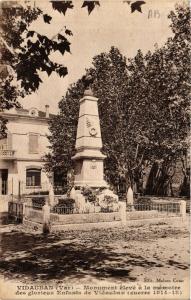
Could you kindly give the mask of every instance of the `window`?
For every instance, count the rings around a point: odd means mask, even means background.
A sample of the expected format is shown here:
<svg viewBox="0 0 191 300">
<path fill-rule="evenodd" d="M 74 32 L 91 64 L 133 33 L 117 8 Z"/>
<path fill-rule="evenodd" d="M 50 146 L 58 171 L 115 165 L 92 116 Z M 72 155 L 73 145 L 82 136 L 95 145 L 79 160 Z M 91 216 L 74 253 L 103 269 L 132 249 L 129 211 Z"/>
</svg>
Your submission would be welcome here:
<svg viewBox="0 0 191 300">
<path fill-rule="evenodd" d="M 41 169 L 33 168 L 29 169 L 27 169 L 26 172 L 26 186 L 40 186 L 41 184 Z"/>
<path fill-rule="evenodd" d="M 31 116 L 36 116 L 36 111 L 34 110 L 31 111 Z"/>
<path fill-rule="evenodd" d="M 32 154 L 37 154 L 38 152 L 38 134 L 29 133 L 29 153 Z"/>
<path fill-rule="evenodd" d="M 38 110 L 35 108 L 31 108 L 29 111 L 29 115 L 32 117 L 37 117 L 38 115 Z"/>
</svg>

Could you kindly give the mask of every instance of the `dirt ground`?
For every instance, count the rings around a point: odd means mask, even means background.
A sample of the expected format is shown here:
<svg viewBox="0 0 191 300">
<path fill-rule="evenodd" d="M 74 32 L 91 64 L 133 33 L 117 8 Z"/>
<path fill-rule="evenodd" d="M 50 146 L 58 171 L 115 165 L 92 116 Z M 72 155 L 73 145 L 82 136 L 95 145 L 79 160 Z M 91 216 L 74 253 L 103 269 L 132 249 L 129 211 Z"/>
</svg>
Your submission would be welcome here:
<svg viewBox="0 0 191 300">
<path fill-rule="evenodd" d="M 47 281 L 49 282 L 58 281 L 71 284 L 96 283 L 105 280 L 113 282 L 126 282 L 141 281 L 146 279 L 155 281 L 158 278 L 167 279 L 174 277 L 177 279 L 182 279 L 189 276 L 189 260 L 190 256 L 189 243 L 189 228 L 187 222 L 178 227 L 161 223 L 154 225 L 149 225 L 119 228 L 103 229 L 87 231 L 72 231 L 55 234 L 51 234 L 47 236 L 37 233 L 28 233 L 23 230 L 22 226 L 4 227 L 0 227 L 1 247 L 0 270 L 0 275 L 8 279 L 25 283 Z"/>
</svg>

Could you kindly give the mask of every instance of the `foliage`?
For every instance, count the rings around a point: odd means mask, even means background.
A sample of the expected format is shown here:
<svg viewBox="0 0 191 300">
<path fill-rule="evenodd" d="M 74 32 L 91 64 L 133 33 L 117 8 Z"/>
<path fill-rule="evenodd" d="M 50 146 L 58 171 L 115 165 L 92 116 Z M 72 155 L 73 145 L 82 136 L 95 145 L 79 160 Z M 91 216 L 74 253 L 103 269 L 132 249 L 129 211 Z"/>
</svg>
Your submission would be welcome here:
<svg viewBox="0 0 191 300">
<path fill-rule="evenodd" d="M 0 118 L 0 138 L 6 138 L 6 128 L 7 120 L 1 117 Z"/>
<path fill-rule="evenodd" d="M 138 206 L 138 204 L 143 205 L 147 206 L 145 207 L 149 206 L 147 207 L 151 206 L 152 202 L 153 201 L 149 198 L 147 197 L 139 197 L 141 198 L 137 198 L 134 202 L 135 206 L 137 204 Z"/>
<path fill-rule="evenodd" d="M 82 187 L 81 192 L 84 197 L 85 197 L 86 201 L 91 202 L 89 203 L 94 202 L 95 204 L 96 198 L 96 194 L 95 189 L 90 188 L 92 187 L 84 186 L 86 187 Z"/>
<path fill-rule="evenodd" d="M 170 170 L 175 167 L 176 160 L 185 156 L 187 148 L 187 137 L 189 125 L 189 73 L 190 67 L 188 63 L 189 59 L 188 34 L 189 8 L 177 5 L 175 12 L 171 12 L 170 17 L 172 21 L 171 26 L 175 35 L 161 48 L 156 47 L 153 53 L 149 52 L 145 55 L 139 50 L 134 58 L 127 61 L 116 48 L 112 47 L 109 53 L 102 53 L 93 58 L 93 67 L 86 72 L 94 78 L 92 86 L 94 95 L 99 98 L 98 102 L 103 142 L 103 150 L 107 157 L 105 161 L 105 172 L 106 178 L 116 189 L 121 181 L 125 182 L 127 189 L 130 184 L 134 186 L 134 190 L 141 192 L 144 170 L 158 160 L 164 167 L 161 176 L 158 180 L 158 192 L 165 187 L 161 180 L 168 174 L 170 179 L 166 181 L 167 187 L 171 182 L 173 174 Z M 71 156 L 75 153 L 75 140 L 79 107 L 79 100 L 82 96 L 85 88 L 83 80 L 81 79 L 71 86 L 59 104 L 60 114 L 53 119 L 50 124 L 50 139 L 52 153 L 47 156 L 46 169 L 58 169 L 64 173 L 72 166 Z"/>
<path fill-rule="evenodd" d="M 180 196 L 186 196 L 189 200 L 190 198 L 190 169 L 189 166 L 186 170 L 186 173 L 184 175 L 184 179 L 180 188 Z"/>
<path fill-rule="evenodd" d="M 38 7 L 29 2 L 16 2 L 10 3 L 6 1 L 2 2 L 0 7 L 1 17 L 0 25 L 1 31 L 1 41 L 0 45 L 2 54 L 1 63 L 2 63 L 0 73 L 1 109 L 9 109 L 14 106 L 19 106 L 17 100 L 18 96 L 24 97 L 27 94 L 29 94 L 37 90 L 42 80 L 39 74 L 39 71 L 45 72 L 50 76 L 52 72 L 57 72 L 59 75 L 64 77 L 67 73 L 67 67 L 56 63 L 49 59 L 52 52 L 59 51 L 63 56 L 66 51 L 70 53 L 70 43 L 66 36 L 69 35 L 73 35 L 71 31 L 64 26 L 61 31 L 64 31 L 64 36 L 59 33 L 52 39 L 33 31 L 29 29 L 30 25 L 37 19 L 42 18 L 47 25 L 52 23 L 52 16 L 45 13 Z M 49 1 L 52 5 L 52 9 L 64 15 L 68 9 L 73 9 L 74 5 L 72 1 Z M 100 1 L 83 1 L 82 8 L 87 8 L 89 14 L 93 11 L 96 6 L 100 6 Z M 16 84 L 12 83 L 16 80 Z M 136 5 L 136 2 L 131 5 Z M 2 67 L 4 71 L 2 73 Z"/>
<path fill-rule="evenodd" d="M 72 9 L 73 7 L 72 1 L 50 1 L 52 4 L 53 9 L 56 10 L 61 13 L 65 15 L 67 10 L 68 9 Z"/>
<path fill-rule="evenodd" d="M 35 7 L 18 5 L 17 7 L 2 6 L 1 20 L 2 40 L 2 61 L 9 66 L 10 71 L 8 71 L 9 75 L 8 77 L 2 77 L 3 82 L 1 86 L 3 93 L 1 96 L 1 102 L 8 110 L 12 104 L 14 106 L 17 96 L 25 96 L 25 95 L 35 91 L 39 88 L 39 85 L 42 81 L 38 72 L 41 71 L 45 72 L 50 76 L 52 72 L 57 72 L 61 76 L 65 76 L 67 73 L 67 68 L 50 60 L 50 54 L 53 52 L 58 51 L 63 55 L 66 51 L 70 53 L 70 43 L 66 37 L 68 33 L 65 29 L 65 35 L 59 34 L 52 40 L 45 36 L 29 29 L 29 25 L 41 15 L 42 11 L 38 8 Z M 11 84 L 14 78 L 9 74 L 12 72 L 16 77 L 18 85 L 13 87 Z M 50 22 L 50 17 L 46 15 L 43 15 L 45 22 Z M 5 105 L 7 101 L 9 101 L 7 105 Z"/>
<path fill-rule="evenodd" d="M 170 12 L 171 26 L 174 36 L 168 40 L 162 48 L 156 48 L 153 54 L 149 52 L 144 56 L 139 49 L 135 57 L 127 62 L 117 49 L 112 47 L 109 53 L 103 53 L 93 58 L 93 67 L 89 71 L 94 77 L 92 88 L 94 93 L 99 99 L 99 108 L 103 140 L 103 150 L 107 156 L 105 167 L 106 179 L 117 188 L 121 181 L 125 182 L 127 187 L 131 184 L 136 189 L 141 190 L 143 173 L 145 168 L 158 160 L 164 167 L 158 179 L 158 187 L 159 193 L 165 186 L 161 181 L 169 172 L 170 168 L 174 167 L 177 159 L 181 158 L 184 164 L 188 145 L 186 138 L 189 126 L 189 98 L 190 50 L 189 45 L 190 39 L 189 30 L 190 10 L 187 4 L 177 6 L 174 12 Z M 2 50 L 1 82 L 0 89 L 1 94 L 0 109 L 10 108 L 14 106 L 18 106 L 17 97 L 25 95 L 37 90 L 41 81 L 39 71 L 45 72 L 49 75 L 53 72 L 57 72 L 61 76 L 66 76 L 67 68 L 51 61 L 49 57 L 52 52 L 58 51 L 63 55 L 70 50 L 70 43 L 66 36 L 71 36 L 72 32 L 64 27 L 64 35 L 60 33 L 52 39 L 30 30 L 29 25 L 40 16 L 47 25 L 51 23 L 52 17 L 43 13 L 40 9 L 27 4 L 24 6 L 8 7 L 1 5 L 1 19 L 0 24 L 2 32 L 1 46 Z M 50 127 L 51 133 L 50 140 L 52 153 L 47 156 L 46 169 L 60 172 L 65 175 L 65 181 L 67 182 L 67 170 L 72 167 L 71 155 L 75 153 L 75 139 L 78 115 L 79 101 L 83 94 L 85 88 L 83 80 L 80 80 L 70 88 L 60 104 L 60 114 L 51 121 Z M 65 14 L 67 10 L 73 8 L 72 1 L 51 1 L 53 9 Z M 100 1 L 84 1 L 82 7 L 87 7 L 89 14 Z M 0 120 L 1 132 L 5 129 L 5 121 Z M 169 185 L 172 178 L 171 174 L 165 184 Z M 186 166 L 183 173 L 187 176 Z M 13 84 L 15 77 L 18 84 Z"/>
<path fill-rule="evenodd" d="M 112 212 L 117 211 L 119 206 L 118 207 L 118 203 L 116 199 L 116 198 L 113 197 L 109 195 L 103 195 L 103 197 L 100 197 L 99 200 L 99 204 L 101 208 L 101 211 L 104 212 Z"/>
<path fill-rule="evenodd" d="M 38 90 L 40 84 L 42 83 L 41 72 L 46 72 L 50 76 L 52 72 L 56 72 L 61 77 L 66 76 L 68 72 L 67 67 L 51 60 L 50 57 L 52 53 L 58 51 L 63 55 L 67 52 L 70 52 L 70 43 L 66 37 L 72 35 L 72 31 L 63 26 L 60 32 L 64 32 L 64 35 L 59 33 L 51 39 L 37 32 L 35 32 L 29 29 L 31 24 L 38 19 L 42 18 L 47 25 L 51 24 L 52 20 L 52 16 L 45 13 L 38 7 L 27 1 L 22 2 L 14 1 L 11 3 L 8 1 L 2 1 L 0 5 L 0 23 L 1 37 L 0 42 L 1 54 L 0 77 L 0 110 L 7 109 L 14 107 L 20 107 L 18 100 L 19 97 L 23 97 Z M 65 15 L 67 10 L 75 8 L 72 1 L 50 1 L 53 10 Z M 96 6 L 100 6 L 100 1 L 83 1 L 82 8 L 87 8 L 89 14 L 93 11 Z M 0 138 L 4 137 L 6 127 L 4 121 L 0 120 Z"/>
<path fill-rule="evenodd" d="M 43 17 L 45 23 L 49 24 L 52 18 L 44 13 L 37 7 L 32 7 L 32 4 L 19 2 L 15 5 L 10 4 L 6 1 L 1 3 L 0 10 L 1 15 L 0 22 L 1 37 L 0 41 L 1 55 L 0 78 L 0 110 L 9 109 L 13 107 L 21 107 L 18 101 L 18 97 L 23 97 L 36 91 L 42 81 L 39 72 L 46 72 L 50 76 L 52 72 L 56 72 L 60 77 L 64 77 L 67 73 L 67 68 L 60 64 L 56 63 L 49 58 L 52 53 L 57 51 L 64 55 L 65 52 L 70 52 L 70 43 L 66 36 L 71 35 L 71 31 L 65 28 L 64 31 L 64 35 L 60 33 L 51 39 L 37 32 L 30 30 L 31 23 L 41 17 Z M 1 128 L 0 132 L 2 138 L 5 133 L 5 122 L 1 118 L 0 123 Z"/>
<path fill-rule="evenodd" d="M 63 1 L 58 0 L 54 1 L 50 1 L 52 4 L 53 9 L 58 11 L 59 13 L 66 14 L 67 9 L 71 9 L 74 8 L 73 1 Z M 94 10 L 96 6 L 100 6 L 101 4 L 101 2 L 99 1 L 95 1 L 92 0 L 88 1 L 83 1 L 82 8 L 87 8 L 89 15 Z M 147 2 L 143 1 L 133 1 L 135 2 L 127 1 L 121 1 L 124 3 L 132 4 L 130 5 L 131 9 L 131 13 L 133 13 L 136 11 L 138 11 L 142 13 L 141 6 Z"/>
<path fill-rule="evenodd" d="M 40 191 L 40 190 L 36 192 L 32 192 L 26 195 L 40 195 L 38 196 L 43 195 L 49 195 L 49 191 L 48 190 L 46 191 Z"/>
<path fill-rule="evenodd" d="M 58 115 L 53 117 L 50 121 L 50 129 L 51 135 L 48 136 L 50 143 L 50 148 L 51 152 L 46 156 L 46 171 L 55 171 L 62 176 L 65 184 L 67 184 L 67 176 L 68 170 L 72 169 L 72 162 L 71 158 L 75 153 L 75 143 L 77 124 L 78 120 L 79 106 L 79 101 L 83 94 L 84 90 L 84 86 L 82 80 L 79 80 L 77 83 L 71 86 L 63 99 L 59 104 L 60 112 Z"/>
<path fill-rule="evenodd" d="M 32 206 L 36 207 L 40 207 L 39 208 L 45 205 L 46 199 L 45 195 L 44 197 L 42 196 L 38 196 L 40 197 L 36 197 L 32 198 Z"/>
<path fill-rule="evenodd" d="M 65 206 L 69 207 L 74 205 L 75 201 L 74 199 L 68 198 L 63 198 L 65 199 L 60 198 L 59 201 L 59 203 L 55 206 L 58 207 Z"/>
<path fill-rule="evenodd" d="M 90 14 L 96 6 L 96 5 L 99 6 L 100 6 L 100 5 L 99 1 L 84 1 L 82 5 L 82 9 L 83 7 L 87 7 L 88 11 L 88 14 Z"/>
<path fill-rule="evenodd" d="M 190 49 L 189 45 L 190 41 L 190 28 L 189 24 L 190 16 L 190 9 L 186 3 L 183 5 L 177 5 L 174 12 L 170 13 L 169 17 L 171 20 L 171 26 L 174 36 L 167 41 L 159 57 L 159 49 L 156 53 L 158 57 L 162 59 L 161 66 L 161 70 L 156 79 L 160 85 L 160 93 L 157 100 L 157 91 L 155 82 L 151 80 L 151 88 L 155 89 L 155 98 L 160 104 L 160 119 L 157 120 L 155 132 L 155 140 L 161 145 L 158 148 L 158 156 L 161 160 L 158 164 L 159 171 L 151 180 L 156 182 L 150 190 L 151 195 L 156 193 L 160 195 L 168 194 L 169 187 L 171 189 L 170 193 L 172 195 L 172 188 L 171 188 L 172 180 L 175 170 L 176 162 L 178 159 L 182 161 L 182 170 L 184 174 L 185 182 L 189 182 L 189 172 L 187 172 L 188 165 L 187 158 L 187 150 L 189 146 L 189 141 L 188 137 L 189 131 L 189 117 L 190 109 L 189 105 L 190 73 Z"/>
<path fill-rule="evenodd" d="M 65 199 L 60 198 L 58 204 L 56 204 L 53 208 L 54 212 L 57 213 L 59 212 L 59 208 L 60 209 L 60 213 L 65 214 L 69 214 L 73 212 L 74 210 L 75 204 L 75 200 L 70 198 L 63 198 Z"/>
</svg>

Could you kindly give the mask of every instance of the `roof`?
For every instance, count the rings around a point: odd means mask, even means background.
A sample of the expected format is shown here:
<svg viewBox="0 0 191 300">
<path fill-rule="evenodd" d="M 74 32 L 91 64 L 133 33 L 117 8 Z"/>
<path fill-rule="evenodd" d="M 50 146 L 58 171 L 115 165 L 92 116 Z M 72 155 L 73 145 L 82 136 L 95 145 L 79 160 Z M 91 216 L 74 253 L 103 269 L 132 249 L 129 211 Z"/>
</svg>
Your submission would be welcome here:
<svg viewBox="0 0 191 300">
<path fill-rule="evenodd" d="M 38 111 L 38 113 L 39 117 L 44 118 L 46 117 L 46 113 L 43 111 Z M 49 118 L 51 118 L 56 115 L 54 114 L 49 113 Z"/>
<path fill-rule="evenodd" d="M 37 108 L 33 107 L 29 109 L 19 108 L 17 108 L 9 110 L 4 111 L 0 113 L 2 116 L 9 117 L 18 117 L 34 119 L 39 119 L 48 121 L 48 120 L 54 116 L 56 115 L 54 114 L 49 113 L 49 117 L 47 118 L 46 116 L 46 112 L 44 111 L 38 110 Z"/>
</svg>

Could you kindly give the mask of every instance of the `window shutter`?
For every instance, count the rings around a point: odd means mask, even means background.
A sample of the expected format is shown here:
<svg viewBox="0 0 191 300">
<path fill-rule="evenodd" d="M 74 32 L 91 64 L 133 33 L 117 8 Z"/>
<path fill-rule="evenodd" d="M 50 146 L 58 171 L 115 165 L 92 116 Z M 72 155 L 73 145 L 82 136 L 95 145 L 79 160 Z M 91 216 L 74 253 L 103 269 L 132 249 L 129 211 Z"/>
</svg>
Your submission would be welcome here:
<svg viewBox="0 0 191 300">
<path fill-rule="evenodd" d="M 36 134 L 29 134 L 29 153 L 38 153 L 38 135 Z"/>
<path fill-rule="evenodd" d="M 8 149 L 12 149 L 12 135 L 9 131 L 7 134 L 7 141 Z"/>
</svg>

